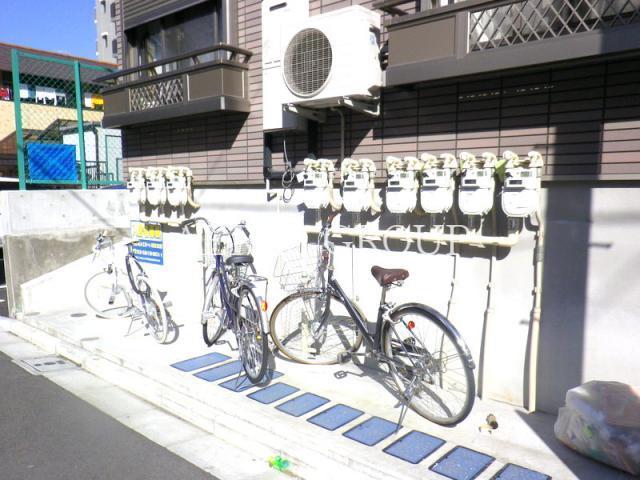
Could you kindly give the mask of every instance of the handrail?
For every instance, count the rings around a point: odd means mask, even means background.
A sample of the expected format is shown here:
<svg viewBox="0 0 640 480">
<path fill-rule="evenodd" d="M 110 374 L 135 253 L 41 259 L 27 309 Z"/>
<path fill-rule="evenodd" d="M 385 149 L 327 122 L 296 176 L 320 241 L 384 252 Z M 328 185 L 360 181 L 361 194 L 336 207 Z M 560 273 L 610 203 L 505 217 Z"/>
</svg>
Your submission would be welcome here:
<svg viewBox="0 0 640 480">
<path fill-rule="evenodd" d="M 416 11 L 422 10 L 422 0 L 378 0 L 373 2 L 372 8 L 382 10 L 391 14 L 398 15 L 406 15 L 406 12 L 398 8 L 399 5 L 403 5 L 409 3 L 416 3 Z"/>
<path fill-rule="evenodd" d="M 520 2 L 522 0 L 465 0 L 444 6 L 422 10 L 412 14 L 408 14 L 401 17 L 397 17 L 386 22 L 387 26 L 393 26 L 397 24 L 402 24 L 432 17 L 436 17 L 442 15 L 451 15 L 451 14 L 463 11 L 475 10 L 480 7 L 497 6 L 505 4 Z"/>
<path fill-rule="evenodd" d="M 235 56 L 239 54 L 244 56 L 243 61 L 238 63 L 246 64 L 253 55 L 251 51 L 238 47 L 224 43 L 219 43 L 214 45 L 164 59 L 151 62 L 146 64 L 117 71 L 117 72 L 99 78 L 95 81 L 104 82 L 112 80 L 116 80 L 121 77 L 152 69 L 156 67 L 177 62 L 183 60 L 200 56 L 209 53 L 220 51 L 226 51 L 232 54 L 229 61 L 235 61 Z"/>
</svg>

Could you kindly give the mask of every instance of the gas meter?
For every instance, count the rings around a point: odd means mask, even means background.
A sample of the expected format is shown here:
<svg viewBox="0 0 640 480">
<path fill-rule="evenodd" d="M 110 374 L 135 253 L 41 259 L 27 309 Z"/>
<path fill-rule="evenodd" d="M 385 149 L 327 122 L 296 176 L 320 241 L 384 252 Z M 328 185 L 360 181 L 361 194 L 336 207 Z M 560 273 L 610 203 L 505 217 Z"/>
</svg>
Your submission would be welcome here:
<svg viewBox="0 0 640 480">
<path fill-rule="evenodd" d="M 162 167 L 148 167 L 146 173 L 146 185 L 147 203 L 152 206 L 156 207 L 164 204 L 167 200 L 167 195 L 165 177 L 166 169 Z"/>
<path fill-rule="evenodd" d="M 129 178 L 127 185 L 129 202 L 131 205 L 144 204 L 146 201 L 145 174 L 146 170 L 143 168 L 129 168 Z"/>
<path fill-rule="evenodd" d="M 504 151 L 503 158 L 506 162 L 504 185 L 502 189 L 502 208 L 506 215 L 512 217 L 527 217 L 536 212 L 539 207 L 539 194 L 541 186 L 541 169 L 543 162 L 541 154 L 535 151 L 529 152 L 526 159 L 520 159 L 517 154 L 511 151 Z"/>
<path fill-rule="evenodd" d="M 187 172 L 188 168 L 184 167 L 180 167 L 168 166 L 166 173 L 166 179 L 167 201 L 172 207 L 182 207 L 186 205 L 187 201 Z"/>
<path fill-rule="evenodd" d="M 441 154 L 439 160 L 436 156 L 426 153 L 420 155 L 423 162 L 420 195 L 420 202 L 422 210 L 426 213 L 445 213 L 449 211 L 453 203 L 453 199 L 455 187 L 455 176 L 458 170 L 458 163 L 456 157 L 449 153 Z"/>
<path fill-rule="evenodd" d="M 494 154 L 488 152 L 482 153 L 482 160 L 477 159 L 473 154 L 463 151 L 460 155 L 462 170 L 461 182 L 459 190 L 458 202 L 461 211 L 467 215 L 483 215 L 490 211 L 493 206 L 495 185 L 494 175 L 497 158 Z"/>
<path fill-rule="evenodd" d="M 418 187 L 417 174 L 423 163 L 415 157 L 406 157 L 403 159 L 396 157 L 390 156 L 386 158 L 386 163 L 388 174 L 388 178 L 386 190 L 386 203 L 388 211 L 394 213 L 410 213 L 416 208 Z"/>
<path fill-rule="evenodd" d="M 333 161 L 326 159 L 317 159 L 306 158 L 304 161 L 305 169 L 299 177 L 303 183 L 303 194 L 304 202 L 307 208 L 314 209 L 326 208 L 330 204 L 334 209 L 340 210 L 333 198 L 333 174 L 335 169 Z"/>
<path fill-rule="evenodd" d="M 375 209 L 374 200 L 375 190 L 373 178 L 375 173 L 375 165 L 373 161 L 369 159 L 364 159 L 356 160 L 351 158 L 347 158 L 343 160 L 341 167 L 342 191 L 342 200 L 344 208 L 349 212 L 358 213 L 365 211 L 371 208 Z"/>
</svg>

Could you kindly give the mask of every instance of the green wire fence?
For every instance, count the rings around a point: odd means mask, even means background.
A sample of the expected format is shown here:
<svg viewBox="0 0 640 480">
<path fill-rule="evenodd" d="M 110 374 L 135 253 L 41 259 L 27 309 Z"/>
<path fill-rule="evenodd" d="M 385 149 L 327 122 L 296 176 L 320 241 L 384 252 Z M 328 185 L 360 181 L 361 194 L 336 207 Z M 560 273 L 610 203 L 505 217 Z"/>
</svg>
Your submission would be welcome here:
<svg viewBox="0 0 640 480">
<path fill-rule="evenodd" d="M 12 49 L 12 80 L 15 117 L 16 153 L 20 189 L 26 189 L 28 185 L 66 185 L 84 188 L 121 184 L 123 177 L 121 132 L 115 129 L 105 129 L 101 126 L 104 104 L 100 93 L 102 86 L 96 79 L 114 70 L 76 60 L 38 54 L 17 49 Z"/>
</svg>

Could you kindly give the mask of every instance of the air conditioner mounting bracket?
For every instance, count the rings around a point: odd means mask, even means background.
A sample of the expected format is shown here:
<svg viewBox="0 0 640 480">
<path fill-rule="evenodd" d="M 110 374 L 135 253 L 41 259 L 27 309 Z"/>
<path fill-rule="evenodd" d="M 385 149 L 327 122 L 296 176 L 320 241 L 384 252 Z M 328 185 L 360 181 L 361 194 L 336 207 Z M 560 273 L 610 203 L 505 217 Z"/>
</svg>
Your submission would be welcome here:
<svg viewBox="0 0 640 480">
<path fill-rule="evenodd" d="M 320 123 L 326 123 L 326 112 L 319 110 L 315 110 L 310 108 L 302 107 L 298 105 L 292 104 L 283 104 L 283 110 L 293 113 L 309 120 L 314 121 Z"/>
<path fill-rule="evenodd" d="M 344 97 L 339 100 L 340 105 L 355 111 L 361 113 L 374 117 L 378 117 L 380 114 L 380 102 L 378 97 L 372 101 L 365 101 L 352 99 L 351 97 Z"/>
</svg>

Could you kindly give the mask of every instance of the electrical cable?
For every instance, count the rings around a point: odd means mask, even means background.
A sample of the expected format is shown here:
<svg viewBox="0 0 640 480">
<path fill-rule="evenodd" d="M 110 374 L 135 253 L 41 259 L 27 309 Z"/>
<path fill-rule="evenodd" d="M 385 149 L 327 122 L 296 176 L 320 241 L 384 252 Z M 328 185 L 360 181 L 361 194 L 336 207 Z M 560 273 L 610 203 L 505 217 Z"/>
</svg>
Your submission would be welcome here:
<svg viewBox="0 0 640 480">
<path fill-rule="evenodd" d="M 283 139 L 283 149 L 285 161 L 285 170 L 282 176 L 281 181 L 283 189 L 283 194 L 282 196 L 284 203 L 289 203 L 293 197 L 294 193 L 294 189 L 293 185 L 295 180 L 295 175 L 294 170 L 288 157 L 287 151 L 286 136 Z"/>
</svg>

